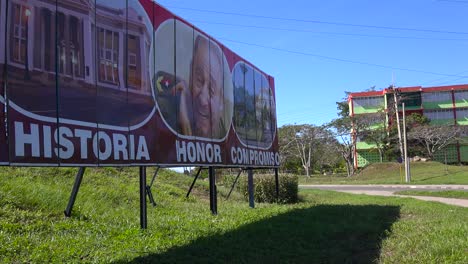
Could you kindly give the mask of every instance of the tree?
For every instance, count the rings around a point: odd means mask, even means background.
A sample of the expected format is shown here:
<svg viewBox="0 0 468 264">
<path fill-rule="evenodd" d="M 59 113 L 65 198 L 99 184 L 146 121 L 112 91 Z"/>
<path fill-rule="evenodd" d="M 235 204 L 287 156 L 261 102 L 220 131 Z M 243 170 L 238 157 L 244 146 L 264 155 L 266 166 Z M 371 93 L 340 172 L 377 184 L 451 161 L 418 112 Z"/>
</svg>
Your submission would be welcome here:
<svg viewBox="0 0 468 264">
<path fill-rule="evenodd" d="M 373 144 L 379 153 L 380 162 L 383 162 L 384 154 L 389 145 L 389 135 L 386 124 L 385 114 L 386 113 L 382 110 L 374 114 L 370 114 L 364 115 L 359 118 L 354 120 L 355 126 L 360 126 L 360 133 L 356 135 L 358 135 L 363 141 L 368 143 Z"/>
<path fill-rule="evenodd" d="M 352 126 L 352 122 L 351 117 L 347 116 L 348 117 L 341 117 L 333 120 L 326 125 L 332 129 L 335 138 L 339 139 L 339 143 L 336 147 L 341 156 L 345 162 L 348 177 L 354 174 L 353 158 L 354 146 L 353 141 L 351 136 Z"/>
<path fill-rule="evenodd" d="M 283 170 L 285 169 L 289 171 L 292 171 L 296 173 L 300 173 L 301 162 L 296 154 L 295 146 L 293 138 L 294 138 L 294 130 L 291 125 L 286 125 L 279 128 L 278 131 L 280 159 L 281 166 Z"/>
<path fill-rule="evenodd" d="M 339 144 L 338 140 L 334 137 L 334 133 L 329 129 L 325 126 L 319 128 L 321 134 L 319 137 L 319 142 L 313 150 L 312 156 L 314 168 L 319 170 L 321 174 L 328 169 L 340 167 L 343 163 L 341 162 L 342 158 L 339 152 Z"/>
<path fill-rule="evenodd" d="M 348 101 L 348 97 L 350 93 L 350 92 L 345 91 L 346 96 L 341 100 L 343 101 L 336 102 L 338 112 L 337 115 L 342 118 L 349 117 L 350 115 L 350 111 Z"/>
<path fill-rule="evenodd" d="M 428 125 L 430 121 L 429 118 L 418 113 L 413 113 L 406 117 L 406 127 L 407 131 L 411 130 L 412 128 L 417 127 L 423 125 Z"/>
<path fill-rule="evenodd" d="M 344 116 L 333 120 L 327 124 L 327 128 L 331 129 L 334 138 L 336 138 L 339 144 L 335 145 L 337 151 L 341 156 L 345 162 L 348 177 L 352 176 L 355 172 L 354 167 L 354 156 L 355 146 L 354 142 L 357 138 L 352 139 L 361 133 L 367 128 L 367 124 L 364 116 Z"/>
<path fill-rule="evenodd" d="M 336 102 L 338 112 L 337 114 L 339 117 L 333 120 L 326 125 L 330 130 L 334 137 L 340 143 L 335 145 L 337 151 L 341 156 L 345 162 L 348 177 L 352 176 L 355 172 L 354 167 L 354 154 L 355 146 L 354 142 L 356 138 L 352 139 L 358 135 L 363 130 L 365 122 L 362 122 L 363 118 L 360 116 L 350 116 L 349 105 L 347 99 L 349 95 L 349 92 L 345 92 L 346 96 L 342 101 Z"/>
<path fill-rule="evenodd" d="M 313 164 L 313 156 L 315 151 L 326 134 L 323 128 L 307 124 L 300 125 L 287 125 L 280 127 L 279 137 L 280 151 L 283 161 L 290 162 L 296 159 L 300 160 L 300 163 L 305 172 L 307 177 L 310 177 L 310 170 Z"/>
<path fill-rule="evenodd" d="M 443 149 L 457 140 L 463 132 L 463 128 L 459 126 L 447 126 L 421 125 L 413 128 L 408 134 L 408 139 L 414 140 L 424 147 L 428 157 L 433 158 L 435 153 Z"/>
</svg>

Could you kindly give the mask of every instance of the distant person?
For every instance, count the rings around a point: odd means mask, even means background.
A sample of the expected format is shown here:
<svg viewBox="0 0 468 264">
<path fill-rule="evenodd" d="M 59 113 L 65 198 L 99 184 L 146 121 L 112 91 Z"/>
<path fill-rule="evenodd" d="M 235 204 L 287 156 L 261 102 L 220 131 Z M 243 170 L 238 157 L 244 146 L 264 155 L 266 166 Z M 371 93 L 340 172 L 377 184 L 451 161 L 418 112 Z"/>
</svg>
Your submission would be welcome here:
<svg viewBox="0 0 468 264">
<path fill-rule="evenodd" d="M 195 40 L 191 68 L 189 88 L 183 80 L 176 84 L 176 89 L 180 94 L 180 102 L 178 124 L 182 134 L 207 138 L 221 139 L 225 136 L 227 131 L 224 118 L 224 92 L 223 90 L 224 84 L 222 52 L 218 45 L 210 41 L 205 37 L 199 34 Z"/>
</svg>

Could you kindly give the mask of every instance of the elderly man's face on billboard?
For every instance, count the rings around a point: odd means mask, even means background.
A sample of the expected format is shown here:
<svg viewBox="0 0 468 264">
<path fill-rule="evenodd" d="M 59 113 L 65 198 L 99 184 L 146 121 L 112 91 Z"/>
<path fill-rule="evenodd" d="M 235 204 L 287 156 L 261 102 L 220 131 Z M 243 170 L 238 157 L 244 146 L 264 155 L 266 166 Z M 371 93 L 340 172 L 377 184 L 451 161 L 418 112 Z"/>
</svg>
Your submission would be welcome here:
<svg viewBox="0 0 468 264">
<path fill-rule="evenodd" d="M 220 127 L 221 117 L 224 110 L 223 99 L 223 69 L 221 51 L 218 47 L 211 43 L 204 37 L 198 36 L 195 43 L 192 65 L 192 71 L 191 86 L 193 103 L 194 135 L 211 138 L 213 134 L 218 136 Z"/>
</svg>

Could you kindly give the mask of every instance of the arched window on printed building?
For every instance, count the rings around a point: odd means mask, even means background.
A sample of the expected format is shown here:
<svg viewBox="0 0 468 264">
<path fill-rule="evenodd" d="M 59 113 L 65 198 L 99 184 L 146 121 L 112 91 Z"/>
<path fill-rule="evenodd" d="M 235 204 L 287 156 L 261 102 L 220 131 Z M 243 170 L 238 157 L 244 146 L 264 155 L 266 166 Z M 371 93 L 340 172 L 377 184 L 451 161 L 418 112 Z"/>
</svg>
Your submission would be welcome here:
<svg viewBox="0 0 468 264">
<path fill-rule="evenodd" d="M 35 48 L 39 48 L 43 52 L 35 52 L 35 55 L 40 56 L 35 59 L 35 67 L 46 71 L 51 72 L 55 71 L 55 33 L 55 18 L 54 13 L 50 10 L 46 8 L 42 8 L 40 15 L 40 20 L 39 24 L 34 25 L 37 27 L 37 32 L 41 32 L 40 36 L 36 39 L 41 42 L 37 44 L 36 43 Z"/>
<path fill-rule="evenodd" d="M 82 48 L 83 38 L 81 21 L 75 17 L 64 13 L 58 12 L 57 34 L 58 38 L 57 40 L 58 56 L 58 73 L 75 77 L 83 77 L 84 70 L 82 60 L 83 52 Z"/>
<path fill-rule="evenodd" d="M 14 62 L 24 64 L 26 61 L 27 44 L 28 22 L 31 12 L 29 8 L 23 5 L 13 3 L 12 5 L 10 35 L 10 60 Z"/>
<path fill-rule="evenodd" d="M 98 27 L 98 42 L 99 62 L 99 66 L 98 77 L 100 82 L 109 83 L 114 85 L 119 86 L 120 83 L 119 78 L 118 64 L 119 52 L 119 33 L 106 29 Z"/>
<path fill-rule="evenodd" d="M 77 18 L 73 16 L 69 16 L 69 30 L 70 34 L 69 39 L 69 54 L 70 56 L 68 61 L 69 67 L 70 72 L 72 76 L 80 77 L 84 77 L 83 56 L 83 31 L 82 22 Z"/>
<path fill-rule="evenodd" d="M 129 88 L 140 90 L 141 86 L 141 63 L 138 62 L 143 58 L 140 58 L 141 54 L 140 49 L 140 40 L 138 36 L 130 35 L 129 33 L 128 38 L 128 77 L 127 82 Z"/>
</svg>

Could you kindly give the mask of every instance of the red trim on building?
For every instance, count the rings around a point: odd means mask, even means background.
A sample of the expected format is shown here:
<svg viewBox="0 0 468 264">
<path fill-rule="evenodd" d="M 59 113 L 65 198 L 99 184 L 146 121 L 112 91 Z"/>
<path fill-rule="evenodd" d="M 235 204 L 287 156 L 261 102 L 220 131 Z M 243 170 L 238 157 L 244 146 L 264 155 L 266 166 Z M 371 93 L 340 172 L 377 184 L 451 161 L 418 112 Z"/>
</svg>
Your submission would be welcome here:
<svg viewBox="0 0 468 264">
<path fill-rule="evenodd" d="M 459 90 L 468 90 L 468 84 L 460 84 L 462 85 L 457 85 L 441 86 L 427 87 L 423 88 L 423 91 L 427 92 L 438 91 L 442 91 Z"/>
<path fill-rule="evenodd" d="M 399 91 L 403 93 L 408 92 L 415 92 L 419 91 L 424 92 L 447 91 L 451 91 L 456 90 L 454 91 L 463 90 L 468 90 L 468 84 L 461 84 L 459 85 L 438 86 L 428 87 L 417 86 L 407 87 L 396 87 Z M 355 97 L 364 97 L 381 96 L 385 94 L 393 94 L 393 90 L 387 88 L 379 91 L 357 92 L 349 94 L 348 99 Z"/>
<path fill-rule="evenodd" d="M 374 91 L 362 92 L 350 93 L 349 96 L 350 98 L 355 97 L 364 97 L 379 96 L 383 96 L 385 92 L 385 90 L 381 90 L 383 91 Z"/>
<path fill-rule="evenodd" d="M 424 89 L 420 86 L 415 86 L 411 87 L 395 87 L 396 90 L 398 90 L 403 93 L 408 92 L 414 92 L 421 91 Z"/>
</svg>

